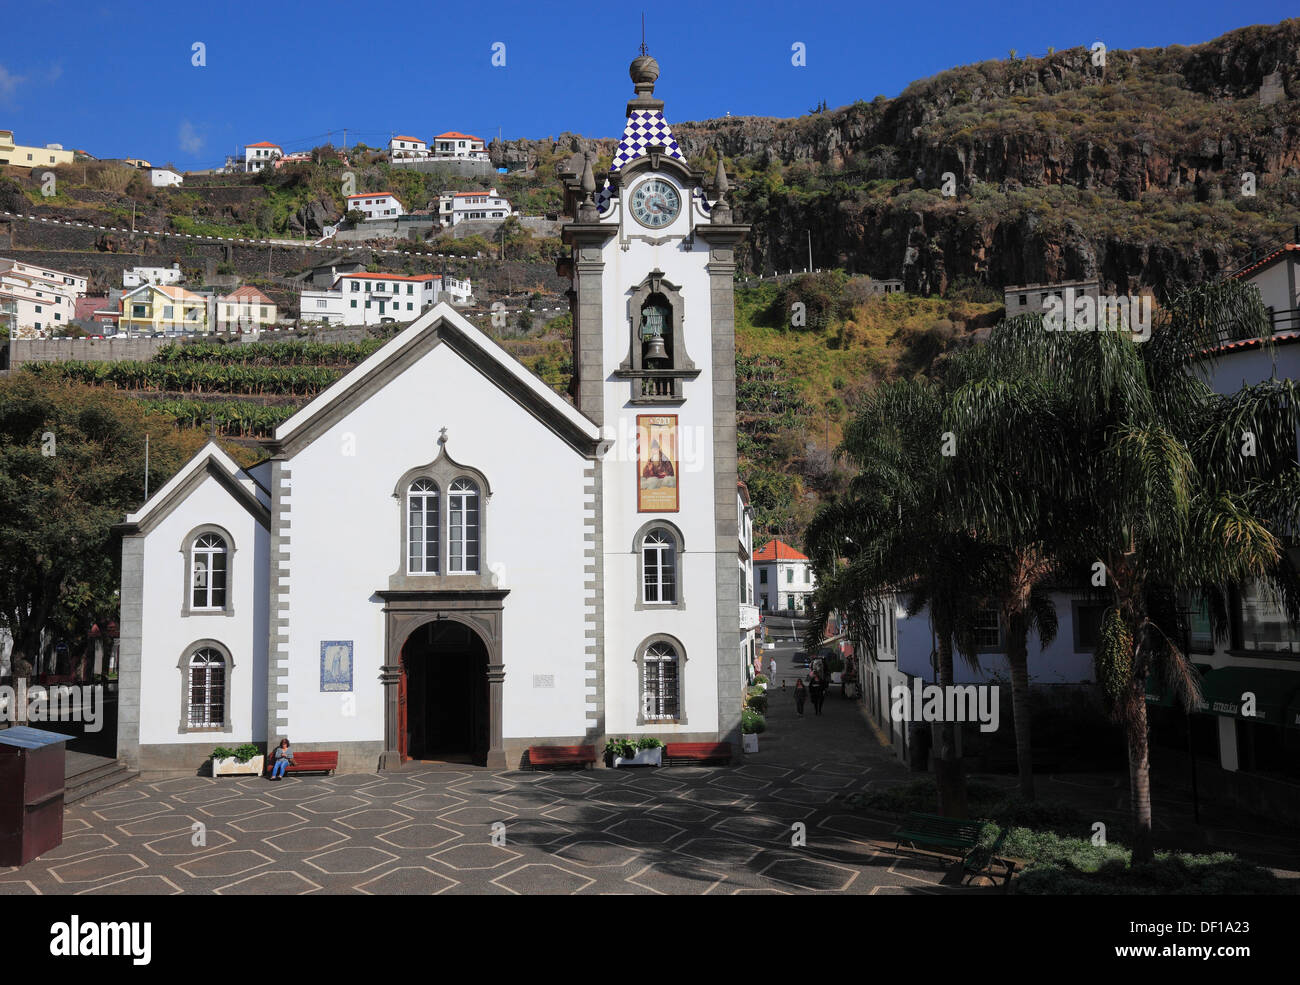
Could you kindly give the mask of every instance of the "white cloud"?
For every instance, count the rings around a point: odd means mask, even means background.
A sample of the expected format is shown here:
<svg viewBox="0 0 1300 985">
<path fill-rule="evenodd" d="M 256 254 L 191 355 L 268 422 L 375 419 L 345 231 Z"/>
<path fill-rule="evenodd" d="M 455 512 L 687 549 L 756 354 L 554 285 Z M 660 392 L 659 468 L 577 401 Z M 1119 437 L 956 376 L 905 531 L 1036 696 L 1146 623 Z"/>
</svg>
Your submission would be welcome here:
<svg viewBox="0 0 1300 985">
<path fill-rule="evenodd" d="M 25 81 L 24 77 L 14 75 L 7 70 L 3 65 L 0 65 L 0 100 L 9 101 L 14 95 L 21 84 Z"/>
<path fill-rule="evenodd" d="M 187 119 L 181 123 L 178 136 L 180 149 L 189 154 L 197 154 L 202 150 L 205 140 Z"/>
</svg>

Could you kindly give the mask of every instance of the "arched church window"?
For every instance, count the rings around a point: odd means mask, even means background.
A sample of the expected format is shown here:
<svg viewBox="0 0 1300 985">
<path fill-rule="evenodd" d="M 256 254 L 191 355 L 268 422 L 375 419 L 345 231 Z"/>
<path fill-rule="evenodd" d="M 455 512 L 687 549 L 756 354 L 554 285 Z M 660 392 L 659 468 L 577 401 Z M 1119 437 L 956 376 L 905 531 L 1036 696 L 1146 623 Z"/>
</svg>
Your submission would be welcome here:
<svg viewBox="0 0 1300 985">
<path fill-rule="evenodd" d="M 643 718 L 648 721 L 676 720 L 679 716 L 680 700 L 680 664 L 677 649 L 670 643 L 660 640 L 647 645 L 643 659 Z"/>
<path fill-rule="evenodd" d="M 420 478 L 409 486 L 407 500 L 408 530 L 408 574 L 436 574 L 439 569 L 439 531 L 440 523 L 438 486 L 432 480 Z"/>
<path fill-rule="evenodd" d="M 195 539 L 191 552 L 190 576 L 191 609 L 224 609 L 226 601 L 227 562 L 228 552 L 225 539 L 214 533 L 203 533 Z"/>
<path fill-rule="evenodd" d="M 212 648 L 201 648 L 193 654 L 189 663 L 189 698 L 188 725 L 193 728 L 219 727 L 225 724 L 226 698 L 226 664 L 223 654 Z"/>
<path fill-rule="evenodd" d="M 662 528 L 655 528 L 646 534 L 642 544 L 643 602 L 647 604 L 674 604 L 677 600 L 677 554 L 675 540 L 668 531 Z"/>
<path fill-rule="evenodd" d="M 449 574 L 479 573 L 480 513 L 479 486 L 469 478 L 461 477 L 453 481 L 450 487 L 448 508 L 449 522 Z"/>
</svg>

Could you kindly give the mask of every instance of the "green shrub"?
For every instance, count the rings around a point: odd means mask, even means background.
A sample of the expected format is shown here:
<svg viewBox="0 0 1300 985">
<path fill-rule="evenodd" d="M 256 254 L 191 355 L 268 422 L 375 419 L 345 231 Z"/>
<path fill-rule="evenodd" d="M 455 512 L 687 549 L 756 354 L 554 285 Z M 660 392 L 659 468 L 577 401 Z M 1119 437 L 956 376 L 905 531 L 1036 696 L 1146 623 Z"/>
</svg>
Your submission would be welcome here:
<svg viewBox="0 0 1300 985">
<path fill-rule="evenodd" d="M 766 684 L 770 683 L 768 679 L 765 675 L 761 674 L 757 674 L 755 677 L 755 684 Z"/>
<path fill-rule="evenodd" d="M 636 742 L 636 750 L 643 750 L 661 748 L 664 744 L 662 740 L 653 736 L 642 736 Z"/>
<path fill-rule="evenodd" d="M 244 744 L 234 750 L 234 757 L 241 764 L 249 761 L 261 754 L 259 749 L 256 745 L 250 744 Z"/>
<path fill-rule="evenodd" d="M 637 746 L 632 740 L 624 738 L 611 738 L 607 740 L 604 752 L 607 758 L 622 758 L 627 759 L 631 758 L 636 754 Z"/>
<path fill-rule="evenodd" d="M 216 747 L 211 752 L 210 757 L 213 761 L 230 758 L 235 755 L 234 750 L 224 747 Z"/>
<path fill-rule="evenodd" d="M 751 708 L 745 708 L 742 712 L 741 724 L 743 734 L 758 734 L 765 731 L 766 725 L 765 719 L 763 715 Z"/>
<path fill-rule="evenodd" d="M 757 694 L 752 694 L 747 697 L 746 704 L 748 708 L 761 715 L 765 715 L 768 707 L 768 696 L 764 691 Z"/>
</svg>

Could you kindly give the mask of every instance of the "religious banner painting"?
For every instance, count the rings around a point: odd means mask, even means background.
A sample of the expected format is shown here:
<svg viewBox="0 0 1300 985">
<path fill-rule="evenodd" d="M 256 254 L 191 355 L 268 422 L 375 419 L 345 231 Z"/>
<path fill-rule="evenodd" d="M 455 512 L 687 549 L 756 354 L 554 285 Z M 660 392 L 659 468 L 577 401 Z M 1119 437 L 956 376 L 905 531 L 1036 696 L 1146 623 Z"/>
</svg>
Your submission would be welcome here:
<svg viewBox="0 0 1300 985">
<path fill-rule="evenodd" d="M 638 415 L 637 424 L 638 512 L 677 512 L 679 508 L 679 467 L 677 421 L 677 415 Z"/>
<path fill-rule="evenodd" d="M 320 692 L 351 692 L 353 688 L 353 641 L 322 641 L 321 646 L 321 678 Z"/>
</svg>

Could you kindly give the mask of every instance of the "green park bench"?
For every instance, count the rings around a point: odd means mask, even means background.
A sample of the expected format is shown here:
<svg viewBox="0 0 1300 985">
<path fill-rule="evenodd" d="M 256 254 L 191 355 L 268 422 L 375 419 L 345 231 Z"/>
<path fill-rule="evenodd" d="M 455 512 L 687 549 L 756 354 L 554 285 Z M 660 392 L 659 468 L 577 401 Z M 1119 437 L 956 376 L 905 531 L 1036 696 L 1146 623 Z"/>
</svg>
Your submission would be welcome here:
<svg viewBox="0 0 1300 985">
<path fill-rule="evenodd" d="M 1001 830 L 993 844 L 987 847 L 980 847 L 979 842 L 981 833 L 986 822 L 982 820 L 959 819 L 912 811 L 895 833 L 897 851 L 905 841 L 915 848 L 925 848 L 958 855 L 963 861 L 963 882 L 979 875 L 993 876 L 993 866 L 997 864 L 1005 867 L 1005 882 L 1009 882 L 1016 863 L 997 857 L 1006 836 L 1006 829 Z"/>
</svg>

